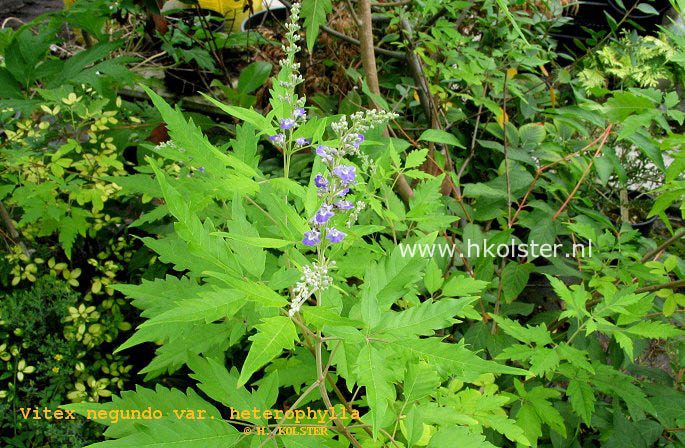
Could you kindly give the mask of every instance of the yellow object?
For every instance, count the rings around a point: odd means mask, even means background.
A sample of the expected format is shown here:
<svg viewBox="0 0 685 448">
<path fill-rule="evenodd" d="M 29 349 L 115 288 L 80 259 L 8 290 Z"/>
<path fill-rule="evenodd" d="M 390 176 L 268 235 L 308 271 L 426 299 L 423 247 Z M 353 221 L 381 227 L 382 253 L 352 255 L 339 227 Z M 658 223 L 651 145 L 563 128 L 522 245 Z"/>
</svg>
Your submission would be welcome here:
<svg viewBox="0 0 685 448">
<path fill-rule="evenodd" d="M 282 4 L 275 0 L 198 0 L 199 6 L 203 9 L 215 11 L 223 15 L 226 19 L 227 24 L 231 25 L 231 31 L 236 32 L 241 31 L 241 27 L 251 16 L 267 9 L 267 3 L 272 9 L 283 8 Z M 161 10 L 192 7 L 183 3 L 179 0 L 167 0 Z"/>
<path fill-rule="evenodd" d="M 283 8 L 283 6 L 280 2 L 271 0 L 198 0 L 199 6 L 203 9 L 215 11 L 225 16 L 226 20 L 231 26 L 231 31 L 235 32 L 240 31 L 243 24 L 250 16 L 266 9 L 268 3 L 272 9 Z M 178 0 L 165 1 L 162 9 L 186 8 L 193 7 Z M 76 1 L 74 0 L 63 0 L 64 4 L 67 9 Z"/>
<path fill-rule="evenodd" d="M 261 0 L 198 0 L 200 7 L 218 12 L 225 16 L 228 23 L 232 23 L 232 31 L 239 31 L 243 22 L 254 12 L 263 9 L 263 4 Z"/>
</svg>

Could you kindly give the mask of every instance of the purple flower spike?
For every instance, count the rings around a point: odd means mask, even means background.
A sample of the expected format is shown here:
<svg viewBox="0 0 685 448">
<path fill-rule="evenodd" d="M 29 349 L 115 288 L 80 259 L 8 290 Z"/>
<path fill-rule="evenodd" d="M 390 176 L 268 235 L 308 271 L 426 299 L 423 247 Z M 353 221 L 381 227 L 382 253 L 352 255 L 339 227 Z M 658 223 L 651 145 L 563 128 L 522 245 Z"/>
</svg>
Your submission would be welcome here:
<svg viewBox="0 0 685 448">
<path fill-rule="evenodd" d="M 307 246 L 315 246 L 320 243 L 320 238 L 319 240 L 320 233 L 316 230 L 312 230 L 312 231 L 304 233 L 304 238 L 302 241 L 303 244 Z"/>
<path fill-rule="evenodd" d="M 295 139 L 295 143 L 300 146 L 304 146 L 310 143 L 311 142 L 307 139 L 302 137 Z"/>
<path fill-rule="evenodd" d="M 293 128 L 296 124 L 295 120 L 293 119 L 288 118 L 284 119 L 280 119 L 280 128 L 284 130 L 287 130 Z"/>
<path fill-rule="evenodd" d="M 340 200 L 335 203 L 336 207 L 342 210 L 348 210 L 354 208 L 354 204 L 352 202 L 344 200 Z"/>
<path fill-rule="evenodd" d="M 353 145 L 356 147 L 354 148 L 359 148 L 360 144 L 364 142 L 365 138 L 362 134 L 358 134 L 358 137 Z"/>
<path fill-rule="evenodd" d="M 328 204 L 324 204 L 317 212 L 314 217 L 314 222 L 318 224 L 322 224 L 327 222 L 330 218 L 334 216 L 333 210 L 333 206 Z"/>
<path fill-rule="evenodd" d="M 316 149 L 316 154 L 320 156 L 324 161 L 329 161 L 329 162 L 333 160 L 333 158 L 329 152 L 329 148 L 328 147 L 323 145 L 319 145 Z"/>
<path fill-rule="evenodd" d="M 283 144 L 285 141 L 285 135 L 283 134 L 277 134 L 273 136 L 271 136 L 269 137 L 272 143 L 273 142 L 275 144 Z"/>
<path fill-rule="evenodd" d="M 294 111 L 293 115 L 295 119 L 302 118 L 302 119 L 306 119 L 306 112 L 304 108 L 296 108 Z"/>
<path fill-rule="evenodd" d="M 338 243 L 342 241 L 346 235 L 346 234 L 340 231 L 333 227 L 329 228 L 327 228 L 327 232 L 326 237 L 331 243 Z"/>
<path fill-rule="evenodd" d="M 315 185 L 319 188 L 325 189 L 328 185 L 328 181 L 320 174 L 319 174 L 314 178 Z"/>
<path fill-rule="evenodd" d="M 341 181 L 343 185 L 347 185 L 350 183 L 354 183 L 356 175 L 354 166 L 346 165 L 339 165 L 333 169 L 333 174 L 337 176 Z"/>
</svg>

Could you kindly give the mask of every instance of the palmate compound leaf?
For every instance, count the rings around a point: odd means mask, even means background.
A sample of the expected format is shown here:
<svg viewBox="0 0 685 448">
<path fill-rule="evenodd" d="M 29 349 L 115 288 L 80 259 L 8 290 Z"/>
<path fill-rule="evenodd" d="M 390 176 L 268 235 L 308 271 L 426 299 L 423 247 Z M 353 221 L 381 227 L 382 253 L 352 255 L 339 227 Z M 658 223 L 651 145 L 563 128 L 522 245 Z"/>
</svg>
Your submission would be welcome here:
<svg viewBox="0 0 685 448">
<path fill-rule="evenodd" d="M 297 338 L 297 332 L 294 323 L 290 318 L 283 316 L 276 316 L 262 319 L 262 323 L 255 326 L 258 332 L 254 335 L 249 337 L 252 342 L 248 355 L 242 367 L 241 373 L 236 386 L 240 387 L 244 385 L 256 371 L 281 354 L 284 349 L 294 349 L 294 343 Z"/>
</svg>

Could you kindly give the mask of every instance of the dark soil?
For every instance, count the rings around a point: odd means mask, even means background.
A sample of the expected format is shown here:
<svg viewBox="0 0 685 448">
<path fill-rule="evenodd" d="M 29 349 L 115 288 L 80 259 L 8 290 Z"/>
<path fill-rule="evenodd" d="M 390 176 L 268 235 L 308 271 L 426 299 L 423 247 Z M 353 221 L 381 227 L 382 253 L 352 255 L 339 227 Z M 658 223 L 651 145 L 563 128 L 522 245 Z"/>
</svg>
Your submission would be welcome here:
<svg viewBox="0 0 685 448">
<path fill-rule="evenodd" d="M 29 22 L 40 15 L 48 12 L 61 10 L 64 7 L 63 0 L 0 0 L 0 26 L 10 17 L 14 17 L 25 23 Z M 16 28 L 22 24 L 14 20 L 8 20 L 5 26 Z"/>
</svg>

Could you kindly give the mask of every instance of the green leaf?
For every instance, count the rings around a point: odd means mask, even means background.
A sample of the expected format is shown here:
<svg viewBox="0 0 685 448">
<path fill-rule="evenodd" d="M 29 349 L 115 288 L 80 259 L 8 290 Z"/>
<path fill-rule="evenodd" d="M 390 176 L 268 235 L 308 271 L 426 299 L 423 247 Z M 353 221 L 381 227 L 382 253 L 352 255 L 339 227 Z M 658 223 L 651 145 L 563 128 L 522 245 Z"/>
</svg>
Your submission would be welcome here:
<svg viewBox="0 0 685 448">
<path fill-rule="evenodd" d="M 363 322 L 345 317 L 339 315 L 338 311 L 333 308 L 321 307 L 303 306 L 300 311 L 303 315 L 306 322 L 310 323 L 320 329 L 325 327 L 336 326 L 361 327 L 365 326 Z"/>
<path fill-rule="evenodd" d="M 560 343 L 555 349 L 558 353 L 560 357 L 579 369 L 585 370 L 591 374 L 595 375 L 595 370 L 587 359 L 588 355 L 587 351 L 580 350 L 568 345 L 567 343 Z"/>
<path fill-rule="evenodd" d="M 640 336 L 653 339 L 665 339 L 673 337 L 685 335 L 685 331 L 678 328 L 672 325 L 657 321 L 647 321 L 643 320 L 632 326 L 623 328 L 626 332 Z"/>
<path fill-rule="evenodd" d="M 195 162 L 209 170 L 217 170 L 217 173 L 228 175 L 241 174 L 235 179 L 242 183 L 241 188 L 247 191 L 254 191 L 258 188 L 251 178 L 257 176 L 257 172 L 251 167 L 233 155 L 219 151 L 202 133 L 192 120 L 186 120 L 180 110 L 171 108 L 161 97 L 148 88 L 143 87 L 162 116 L 173 142 L 193 155 Z M 260 117 L 262 126 L 254 125 L 263 130 L 265 120 L 267 124 L 267 131 L 271 126 L 265 118 L 255 112 L 251 111 Z M 225 108 L 230 108 L 233 106 L 226 106 L 205 95 L 212 102 Z M 228 171 L 227 167 L 234 168 Z"/>
<path fill-rule="evenodd" d="M 471 432 L 468 428 L 461 426 L 444 427 L 431 437 L 430 441 L 427 448 L 441 448 L 458 446 L 460 448 L 494 448 L 496 446 L 487 441 L 485 436 Z"/>
<path fill-rule="evenodd" d="M 455 274 L 449 278 L 442 288 L 442 294 L 446 296 L 452 297 L 471 296 L 479 294 L 482 291 L 488 286 L 489 282 L 481 280 L 477 280 L 471 277 L 466 276 L 462 274 Z"/>
<path fill-rule="evenodd" d="M 640 151 L 654 163 L 662 172 L 666 171 L 665 165 L 663 159 L 662 153 L 658 146 L 654 142 L 650 134 L 645 129 L 641 129 L 627 137 L 627 140 L 636 145 Z"/>
<path fill-rule="evenodd" d="M 241 410 L 257 408 L 258 409 L 264 409 L 265 403 L 255 395 L 251 393 L 243 387 L 238 386 L 238 373 L 234 366 L 229 373 L 224 365 L 211 358 L 205 358 L 197 356 L 192 356 L 189 360 L 188 364 L 193 372 L 189 376 L 198 381 L 198 387 L 210 398 L 223 404 L 228 407 Z M 258 419 L 251 418 L 247 420 L 257 424 L 267 424 L 266 420 L 262 418 Z"/>
<path fill-rule="evenodd" d="M 511 367 L 491 361 L 484 360 L 462 345 L 443 343 L 434 338 L 422 339 L 400 339 L 392 344 L 398 350 L 412 356 L 425 359 L 432 363 L 449 368 L 453 376 L 464 381 L 474 381 L 482 374 L 486 373 L 520 375 L 528 375 L 528 371 L 522 369 Z"/>
<path fill-rule="evenodd" d="M 608 119 L 614 122 L 619 123 L 626 119 L 629 115 L 648 112 L 654 109 L 654 105 L 650 100 L 643 96 L 638 96 L 629 92 L 621 91 L 616 91 L 610 99 L 606 101 L 605 109 L 605 113 Z"/>
<path fill-rule="evenodd" d="M 140 448 L 151 447 L 158 448 L 182 446 L 184 448 L 226 448 L 235 446 L 243 436 L 237 429 L 222 420 L 216 419 L 212 420 L 205 417 L 204 420 L 191 419 L 162 420 L 152 420 L 144 426 L 139 426 L 136 431 L 120 439 L 106 441 L 88 445 L 88 448 Z"/>
<path fill-rule="evenodd" d="M 425 276 L 423 280 L 426 288 L 430 294 L 434 293 L 443 285 L 444 281 L 442 276 L 442 272 L 435 261 L 431 260 L 427 266 Z"/>
<path fill-rule="evenodd" d="M 250 64 L 241 71 L 238 82 L 237 88 L 240 93 L 248 94 L 253 92 L 263 85 L 270 75 L 273 67 L 271 63 L 264 61 L 257 61 Z"/>
<path fill-rule="evenodd" d="M 420 166 L 425 160 L 428 152 L 428 148 L 424 148 L 409 152 L 407 155 L 404 168 L 406 169 L 413 168 Z"/>
<path fill-rule="evenodd" d="M 490 316 L 504 332 L 522 342 L 529 344 L 534 343 L 539 346 L 543 346 L 552 343 L 551 336 L 544 323 L 537 326 L 529 326 L 525 327 L 516 321 L 491 313 Z"/>
<path fill-rule="evenodd" d="M 647 14 L 652 15 L 658 15 L 659 13 L 654 7 L 646 3 L 640 3 L 637 7 L 638 10 Z"/>
<path fill-rule="evenodd" d="M 247 236 L 234 233 L 222 232 L 213 232 L 212 235 L 220 236 L 249 244 L 261 248 L 282 248 L 296 243 L 297 242 L 273 238 L 267 238 Z"/>
<path fill-rule="evenodd" d="M 522 264 L 515 262 L 509 262 L 502 271 L 502 276 L 501 280 L 502 284 L 502 292 L 505 303 L 510 303 L 514 301 L 524 289 L 527 285 L 530 273 L 535 269 L 534 265 L 527 263 Z"/>
<path fill-rule="evenodd" d="M 84 416 L 108 427 L 104 433 L 106 437 L 118 439 L 134 434 L 142 427 L 148 427 L 155 422 L 174 422 L 178 420 L 173 411 L 184 409 L 204 410 L 206 419 L 210 420 L 222 418 L 220 413 L 215 407 L 204 400 L 193 390 L 189 389 L 184 393 L 176 389 L 169 389 L 157 384 L 154 390 L 137 385 L 135 391 L 123 391 L 120 396 L 114 395 L 111 401 L 103 403 L 86 402 L 69 404 L 60 406 L 61 409 L 72 410 L 76 414 Z M 161 411 L 163 417 L 159 420 L 141 419 L 142 418 L 125 419 L 119 418 L 122 411 L 135 410 L 141 412 L 148 409 Z"/>
<path fill-rule="evenodd" d="M 591 420 L 594 410 L 594 404 L 596 399 L 591 386 L 586 381 L 582 381 L 575 379 L 569 381 L 566 392 L 574 412 L 583 419 L 583 421 L 587 426 L 591 426 Z"/>
<path fill-rule="evenodd" d="M 182 365 L 187 363 L 190 355 L 196 355 L 202 353 L 210 353 L 216 350 L 225 351 L 228 347 L 230 342 L 226 335 L 230 328 L 226 323 L 216 324 L 200 324 L 196 323 L 190 326 L 186 325 L 177 325 L 169 328 L 173 330 L 168 341 L 164 342 L 156 351 L 155 356 L 149 364 L 138 373 L 146 375 L 144 379 L 148 381 L 168 372 L 172 373 L 178 370 Z M 159 338 L 154 341 L 159 343 Z"/>
<path fill-rule="evenodd" d="M 242 367 L 242 370 L 236 387 L 242 387 L 257 370 L 268 363 L 281 354 L 284 349 L 293 349 L 297 334 L 295 326 L 290 318 L 283 316 L 276 316 L 262 319 L 262 323 L 255 326 L 258 332 L 249 338 L 252 342 L 248 355 Z"/>
<path fill-rule="evenodd" d="M 419 141 L 427 141 L 455 146 L 459 148 L 465 149 L 465 146 L 452 134 L 448 132 L 442 130 L 434 129 L 428 129 L 422 133 L 418 140 Z"/>
<path fill-rule="evenodd" d="M 172 308 L 165 312 L 155 316 L 141 324 L 139 328 L 144 328 L 157 325 L 173 325 L 185 322 L 202 321 L 208 323 L 227 317 L 234 315 L 242 306 L 246 301 L 245 294 L 237 290 L 225 289 L 211 289 L 200 292 L 200 297 L 196 298 L 191 298 L 176 302 Z"/>
<path fill-rule="evenodd" d="M 60 219 L 59 225 L 59 241 L 63 248 L 68 259 L 71 259 L 71 251 L 75 240 L 78 233 L 78 229 L 76 223 L 72 217 L 65 216 Z"/>
<path fill-rule="evenodd" d="M 419 400 L 434 393 L 438 388 L 441 382 L 437 373 L 433 367 L 425 363 L 410 363 L 408 365 L 404 380 L 402 390 L 405 402 L 408 403 Z"/>
<path fill-rule="evenodd" d="M 564 423 L 564 419 L 557 409 L 555 408 L 549 400 L 552 399 L 558 400 L 562 394 L 559 391 L 541 386 L 537 386 L 527 393 L 525 397 L 526 401 L 532 404 L 541 421 L 547 424 L 555 431 L 566 439 L 566 427 Z"/>
<path fill-rule="evenodd" d="M 270 136 L 276 134 L 276 130 L 268 119 L 258 112 L 252 109 L 247 109 L 242 107 L 226 105 L 205 94 L 202 94 L 205 98 L 217 107 L 227 113 L 252 125 L 260 131 L 260 133 Z"/>
<path fill-rule="evenodd" d="M 389 410 L 389 405 L 395 401 L 395 390 L 392 379 L 392 373 L 386 360 L 376 348 L 368 343 L 361 348 L 356 366 L 357 366 L 358 383 L 366 388 L 366 397 L 370 410 L 374 435 L 379 431 L 381 420 Z"/>
<path fill-rule="evenodd" d="M 535 351 L 530 358 L 531 366 L 529 370 L 536 375 L 541 376 L 546 374 L 546 373 L 554 371 L 559 364 L 559 356 L 555 350 L 543 347 L 537 347 Z"/>
<path fill-rule="evenodd" d="M 311 52 L 319 32 L 319 26 L 327 24 L 327 14 L 332 11 L 332 5 L 330 0 L 303 0 L 301 7 L 301 14 L 304 19 L 304 24 L 306 31 L 306 39 L 308 52 Z"/>
<path fill-rule="evenodd" d="M 537 149 L 537 146 L 543 142 L 546 136 L 546 131 L 544 125 L 537 123 L 531 123 L 521 126 L 519 129 L 520 144 L 522 148 L 530 150 Z"/>
<path fill-rule="evenodd" d="M 20 84 L 16 81 L 10 72 L 4 67 L 0 67 L 0 98 L 6 99 L 4 98 L 19 99 L 23 97 L 23 96 Z"/>
<path fill-rule="evenodd" d="M 436 330 L 448 327 L 457 322 L 453 317 L 462 313 L 463 309 L 478 299 L 477 297 L 471 297 L 458 300 L 444 298 L 438 301 L 427 300 L 406 310 L 399 312 L 390 311 L 383 314 L 380 324 L 373 331 L 389 331 L 394 334 L 406 336 L 413 335 L 432 335 Z"/>
<path fill-rule="evenodd" d="M 250 280 L 240 279 L 227 274 L 209 271 L 207 271 L 203 274 L 219 279 L 231 287 L 239 290 L 246 294 L 248 298 L 267 307 L 283 307 L 288 303 L 287 299 L 282 296 L 264 284 Z"/>
</svg>

